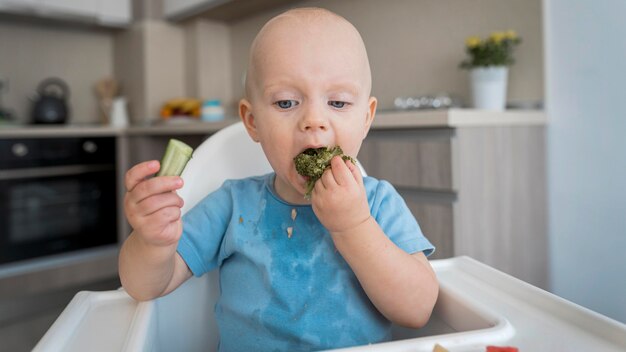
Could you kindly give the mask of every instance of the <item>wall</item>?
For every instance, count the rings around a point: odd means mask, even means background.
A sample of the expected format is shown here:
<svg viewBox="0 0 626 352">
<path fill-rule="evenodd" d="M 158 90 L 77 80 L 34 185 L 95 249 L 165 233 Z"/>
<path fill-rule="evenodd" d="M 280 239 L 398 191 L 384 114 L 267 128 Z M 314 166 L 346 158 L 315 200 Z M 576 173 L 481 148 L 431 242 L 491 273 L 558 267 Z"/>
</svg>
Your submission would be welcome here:
<svg viewBox="0 0 626 352">
<path fill-rule="evenodd" d="M 67 80 L 72 90 L 71 105 L 73 123 L 99 123 L 99 113 L 93 87 L 96 80 L 113 74 L 120 80 L 123 93 L 129 97 L 129 109 L 134 123 L 142 124 L 156 119 L 161 104 L 166 99 L 183 95 L 223 99 L 227 106 L 233 109 L 243 92 L 241 81 L 247 62 L 248 49 L 253 37 L 266 20 L 286 8 L 278 8 L 232 23 L 224 24 L 201 19 L 191 23 L 170 24 L 160 21 L 160 1 L 138 0 L 133 2 L 136 21 L 128 30 L 115 32 L 77 27 L 0 19 L 0 76 L 9 77 L 11 90 L 3 98 L 2 103 L 16 110 L 20 121 L 25 122 L 29 120 L 30 104 L 26 97 L 34 91 L 38 82 L 49 75 L 58 75 Z M 375 0 L 311 0 L 293 2 L 293 6 L 322 6 L 337 12 L 352 21 L 362 33 L 369 51 L 374 81 L 373 94 L 378 96 L 380 108 L 392 107 L 394 97 L 447 91 L 468 98 L 466 73 L 456 67 L 464 57 L 463 44 L 466 37 L 472 34 L 486 35 L 493 30 L 513 28 L 525 39 L 516 54 L 517 64 L 511 69 L 510 100 L 537 101 L 543 98 L 541 19 L 540 0 L 465 0 L 418 1 L 410 0 L 379 1 Z"/>
<path fill-rule="evenodd" d="M 624 83 L 626 79 L 626 25 L 623 16 L 626 12 L 626 2 L 619 0 L 586 1 L 582 0 L 545 0 L 546 60 L 546 89 L 547 111 L 550 118 L 549 133 L 549 177 L 550 247 L 552 290 L 557 294 L 615 319 L 626 322 L 626 171 L 626 112 Z"/>
<path fill-rule="evenodd" d="M 94 88 L 95 81 L 113 74 L 113 36 L 111 31 L 68 26 L 44 24 L 33 22 L 10 20 L 3 17 L 0 21 L 0 76 L 8 78 L 10 91 L 2 95 L 1 102 L 4 106 L 14 110 L 19 122 L 30 122 L 31 103 L 28 98 L 33 95 L 39 82 L 50 76 L 58 76 L 67 82 L 71 91 L 70 95 L 71 121 L 75 123 L 91 123 L 99 121 L 99 113 Z"/>
<path fill-rule="evenodd" d="M 373 75 L 373 95 L 378 96 L 380 108 L 392 108 L 394 97 L 401 96 L 434 93 L 445 91 L 455 93 L 465 99 L 469 98 L 465 71 L 458 69 L 459 62 L 464 59 L 464 40 L 471 35 L 487 35 L 495 30 L 515 29 L 523 39 L 515 55 L 517 62 L 511 69 L 509 99 L 527 101 L 543 100 L 543 65 L 541 0 L 462 0 L 395 0 L 391 1 L 369 0 L 312 0 L 295 2 L 293 6 L 315 6 L 327 8 L 343 16 L 353 23 L 361 33 L 368 51 Z M 243 93 L 241 79 L 247 65 L 248 48 L 255 35 L 267 20 L 288 7 L 282 7 L 234 23 L 231 27 L 233 69 L 232 73 L 234 97 L 241 97 Z"/>
</svg>

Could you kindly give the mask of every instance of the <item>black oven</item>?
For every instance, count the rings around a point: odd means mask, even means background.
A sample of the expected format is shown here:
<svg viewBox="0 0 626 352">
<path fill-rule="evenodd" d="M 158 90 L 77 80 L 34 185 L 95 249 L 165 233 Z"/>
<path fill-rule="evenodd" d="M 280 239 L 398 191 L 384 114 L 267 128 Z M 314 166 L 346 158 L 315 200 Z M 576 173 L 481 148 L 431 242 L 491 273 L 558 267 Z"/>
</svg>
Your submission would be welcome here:
<svg viewBox="0 0 626 352">
<path fill-rule="evenodd" d="M 0 140 L 0 264 L 117 243 L 115 140 L 112 136 L 92 138 L 18 138 Z"/>
</svg>

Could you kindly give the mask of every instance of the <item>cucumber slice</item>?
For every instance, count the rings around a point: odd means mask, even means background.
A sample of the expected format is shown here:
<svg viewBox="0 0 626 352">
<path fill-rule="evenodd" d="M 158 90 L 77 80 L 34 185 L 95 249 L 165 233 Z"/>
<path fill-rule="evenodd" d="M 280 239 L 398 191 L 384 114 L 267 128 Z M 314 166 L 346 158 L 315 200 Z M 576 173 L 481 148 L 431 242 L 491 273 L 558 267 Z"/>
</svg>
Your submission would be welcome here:
<svg viewBox="0 0 626 352">
<path fill-rule="evenodd" d="M 161 167 L 156 176 L 180 176 L 187 163 L 192 156 L 193 148 L 181 141 L 174 139 L 169 139 L 165 152 L 161 161 Z"/>
</svg>

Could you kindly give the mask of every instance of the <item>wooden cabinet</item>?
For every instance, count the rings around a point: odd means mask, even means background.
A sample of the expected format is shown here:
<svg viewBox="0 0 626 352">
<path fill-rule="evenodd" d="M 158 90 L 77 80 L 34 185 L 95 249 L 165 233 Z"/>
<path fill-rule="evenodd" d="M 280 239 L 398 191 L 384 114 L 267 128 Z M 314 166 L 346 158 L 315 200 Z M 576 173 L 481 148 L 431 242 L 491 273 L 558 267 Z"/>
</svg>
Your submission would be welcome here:
<svg viewBox="0 0 626 352">
<path fill-rule="evenodd" d="M 358 157 L 369 175 L 390 181 L 398 190 L 417 219 L 424 233 L 438 248 L 432 258 L 442 258 L 459 255 L 468 255 L 539 287 L 547 287 L 547 247 L 545 133 L 544 127 L 531 125 L 491 126 L 486 125 L 443 128 L 401 128 L 370 131 Z"/>
<path fill-rule="evenodd" d="M 391 182 L 393 186 L 446 191 L 453 191 L 451 163 L 452 151 L 451 140 L 454 130 L 449 128 L 439 129 L 391 130 L 372 131 L 361 148 L 359 159 L 366 168 L 368 174 L 384 174 L 387 181 Z"/>
<path fill-rule="evenodd" d="M 422 192 L 417 192 L 401 188 L 398 190 L 403 197 L 407 205 L 417 220 L 422 231 L 436 248 L 435 253 L 429 258 L 434 259 L 439 259 L 448 258 L 454 256 L 453 229 L 453 217 L 454 195 L 435 195 Z"/>
<path fill-rule="evenodd" d="M 456 195 L 453 177 L 453 164 L 452 160 L 454 128 L 423 128 L 421 129 L 372 130 L 362 145 L 358 158 L 369 175 L 391 182 L 402 196 L 420 225 L 423 232 L 436 247 L 436 251 L 431 258 L 436 259 L 446 258 L 454 256 L 453 239 L 453 207 Z"/>
</svg>

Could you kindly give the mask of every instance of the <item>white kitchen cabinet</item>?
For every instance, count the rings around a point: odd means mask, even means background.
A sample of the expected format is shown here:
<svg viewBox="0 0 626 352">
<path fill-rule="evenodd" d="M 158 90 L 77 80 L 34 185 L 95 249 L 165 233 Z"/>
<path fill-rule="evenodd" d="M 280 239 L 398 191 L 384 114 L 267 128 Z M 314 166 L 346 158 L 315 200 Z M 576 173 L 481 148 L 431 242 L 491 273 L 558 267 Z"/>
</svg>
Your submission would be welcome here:
<svg viewBox="0 0 626 352">
<path fill-rule="evenodd" d="M 128 25 L 132 21 L 131 10 L 131 0 L 0 0 L 0 12 L 10 14 L 18 14 L 24 16 L 28 16 L 58 20 L 66 22 L 91 24 L 115 27 L 122 27 Z"/>
<path fill-rule="evenodd" d="M 188 19 L 197 16 L 201 16 L 209 19 L 227 21 L 238 19 L 272 8 L 294 2 L 294 0 L 163 0 L 163 9 L 164 17 L 170 20 L 177 21 Z"/>
<path fill-rule="evenodd" d="M 0 12 L 7 13 L 14 13 L 25 14 L 34 12 L 35 8 L 39 4 L 41 0 L 0 0 Z"/>
<path fill-rule="evenodd" d="M 90 21 L 91 20 L 95 20 L 97 17 L 96 7 L 99 0 L 40 0 L 40 3 L 36 9 L 38 13 L 46 17 L 56 17 L 56 18 L 72 20 L 73 19 Z"/>
<path fill-rule="evenodd" d="M 101 23 L 116 26 L 123 26 L 128 25 L 132 21 L 131 2 L 130 0 L 98 0 L 98 8 L 97 6 L 98 20 Z"/>
<path fill-rule="evenodd" d="M 163 11 L 166 18 L 171 18 L 173 19 L 186 17 L 195 13 L 200 12 L 206 9 L 220 5 L 230 1 L 231 0 L 163 0 Z"/>
</svg>

